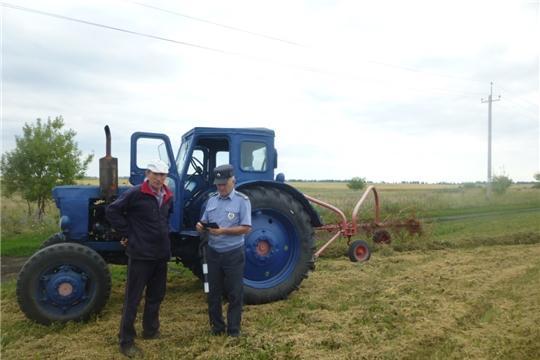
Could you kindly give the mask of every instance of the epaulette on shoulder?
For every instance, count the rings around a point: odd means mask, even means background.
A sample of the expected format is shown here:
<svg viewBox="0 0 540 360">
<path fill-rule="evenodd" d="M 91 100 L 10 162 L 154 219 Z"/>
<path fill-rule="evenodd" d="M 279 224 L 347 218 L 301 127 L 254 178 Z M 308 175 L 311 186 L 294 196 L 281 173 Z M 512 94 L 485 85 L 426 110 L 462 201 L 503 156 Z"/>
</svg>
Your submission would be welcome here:
<svg viewBox="0 0 540 360">
<path fill-rule="evenodd" d="M 210 192 L 212 193 L 207 193 L 209 194 L 205 195 L 203 199 L 205 200 L 209 198 L 213 197 L 219 194 L 218 192 Z"/>
<path fill-rule="evenodd" d="M 246 200 L 249 200 L 249 197 L 245 194 L 239 191 L 236 191 L 237 194 Z"/>
</svg>

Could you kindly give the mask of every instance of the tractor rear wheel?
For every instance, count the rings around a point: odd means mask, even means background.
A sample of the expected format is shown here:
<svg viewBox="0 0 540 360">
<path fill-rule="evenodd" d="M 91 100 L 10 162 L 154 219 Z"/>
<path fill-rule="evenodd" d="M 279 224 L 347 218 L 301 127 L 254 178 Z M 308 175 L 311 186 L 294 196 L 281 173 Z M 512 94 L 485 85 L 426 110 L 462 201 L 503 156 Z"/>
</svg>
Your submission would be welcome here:
<svg viewBox="0 0 540 360">
<path fill-rule="evenodd" d="M 105 306 L 110 295 L 111 287 L 111 279 L 108 266 L 100 255 L 90 248 L 79 244 L 69 243 L 62 243 L 48 246 L 34 254 L 23 267 L 19 275 L 16 287 L 17 300 L 22 311 L 28 318 L 44 325 L 49 325 L 53 322 L 84 321 L 88 320 L 92 314 L 98 314 Z"/>
<path fill-rule="evenodd" d="M 252 230 L 245 238 L 246 258 L 244 276 L 244 303 L 249 304 L 263 304 L 288 298 L 291 292 L 298 289 L 303 279 L 308 278 L 309 270 L 314 267 L 315 235 L 309 216 L 300 203 L 289 194 L 278 189 L 255 186 L 239 190 L 250 198 L 252 210 Z"/>
</svg>

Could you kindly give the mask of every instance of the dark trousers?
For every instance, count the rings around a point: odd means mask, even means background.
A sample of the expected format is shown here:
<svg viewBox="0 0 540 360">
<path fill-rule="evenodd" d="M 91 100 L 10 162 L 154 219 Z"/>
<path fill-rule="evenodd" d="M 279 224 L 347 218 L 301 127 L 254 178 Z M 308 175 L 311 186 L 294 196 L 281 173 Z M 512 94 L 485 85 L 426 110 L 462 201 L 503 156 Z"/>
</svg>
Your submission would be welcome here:
<svg viewBox="0 0 540 360">
<path fill-rule="evenodd" d="M 159 318 L 159 309 L 165 295 L 166 290 L 167 270 L 168 259 L 156 260 L 142 260 L 129 258 L 127 270 L 127 281 L 125 289 L 124 302 L 119 334 L 119 339 L 120 345 L 126 345 L 133 344 L 136 334 L 135 326 L 134 325 L 137 313 L 142 297 L 145 286 L 146 288 L 145 303 L 142 321 L 143 327 L 143 333 L 150 336 L 157 333 L 160 325 Z"/>
<path fill-rule="evenodd" d="M 243 279 L 245 256 L 245 252 L 244 245 L 238 248 L 224 253 L 217 252 L 208 246 L 207 249 L 208 277 L 209 287 L 208 302 L 210 325 L 213 332 L 226 332 L 232 336 L 239 336 L 242 313 L 243 299 Z M 227 328 L 226 328 L 222 311 L 222 296 L 225 285 L 227 291 L 229 303 L 227 313 Z"/>
</svg>

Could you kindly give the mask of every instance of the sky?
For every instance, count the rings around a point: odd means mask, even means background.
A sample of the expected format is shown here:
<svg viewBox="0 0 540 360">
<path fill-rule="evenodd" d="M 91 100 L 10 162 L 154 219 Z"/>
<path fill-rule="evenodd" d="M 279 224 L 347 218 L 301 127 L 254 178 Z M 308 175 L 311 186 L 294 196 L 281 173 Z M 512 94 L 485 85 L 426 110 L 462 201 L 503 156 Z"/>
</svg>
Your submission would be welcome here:
<svg viewBox="0 0 540 360">
<path fill-rule="evenodd" d="M 95 154 L 86 174 L 99 175 L 99 158 L 105 156 L 105 125 L 111 128 L 112 156 L 118 158 L 119 176 L 129 176 L 130 136 L 135 131 L 167 133 L 176 152 L 184 133 L 195 127 L 266 127 L 274 130 L 279 160 L 277 171 L 284 173 L 286 179 L 319 180 L 348 180 L 357 176 L 373 182 L 465 182 L 488 181 L 489 96 L 492 92 L 491 175 L 506 175 L 515 181 L 534 181 L 533 174 L 540 170 L 539 71 L 540 34 L 538 2 L 497 1 L 280 1 L 27 1 L 3 0 L 1 10 L 2 63 L 1 94 L 2 154 L 15 148 L 15 136 L 21 136 L 23 124 L 63 116 L 66 130 L 76 131 L 75 140 L 84 155 Z"/>
</svg>

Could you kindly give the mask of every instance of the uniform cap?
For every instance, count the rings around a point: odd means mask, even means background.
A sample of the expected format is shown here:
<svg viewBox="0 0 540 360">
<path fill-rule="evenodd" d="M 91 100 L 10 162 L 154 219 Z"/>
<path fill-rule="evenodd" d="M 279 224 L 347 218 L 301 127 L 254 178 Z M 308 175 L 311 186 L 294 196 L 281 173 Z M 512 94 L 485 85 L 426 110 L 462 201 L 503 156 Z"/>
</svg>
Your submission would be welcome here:
<svg viewBox="0 0 540 360">
<path fill-rule="evenodd" d="M 166 164 L 161 160 L 153 160 L 148 164 L 147 169 L 153 172 L 154 173 L 162 173 L 167 174 L 169 170 L 167 164 Z"/>
<path fill-rule="evenodd" d="M 228 164 L 224 164 L 219 166 L 214 169 L 214 185 L 222 184 L 226 184 L 230 178 L 234 176 L 234 169 L 232 165 Z"/>
</svg>

